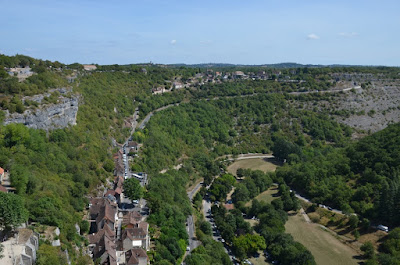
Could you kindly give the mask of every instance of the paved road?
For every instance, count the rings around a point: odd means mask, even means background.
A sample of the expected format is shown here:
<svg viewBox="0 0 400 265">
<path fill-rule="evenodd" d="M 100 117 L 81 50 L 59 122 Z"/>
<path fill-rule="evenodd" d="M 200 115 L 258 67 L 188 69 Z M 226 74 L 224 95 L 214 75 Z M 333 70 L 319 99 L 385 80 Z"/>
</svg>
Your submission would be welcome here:
<svg viewBox="0 0 400 265">
<path fill-rule="evenodd" d="M 191 215 L 187 217 L 187 230 L 189 237 L 189 242 L 190 252 L 198 246 L 200 245 L 200 243 L 195 237 L 195 226 L 194 222 L 193 215 Z M 201 183 L 198 183 L 191 191 L 187 192 L 190 202 L 191 201 L 195 195 L 200 189 L 202 185 Z"/>
<path fill-rule="evenodd" d="M 353 89 L 358 90 L 356 89 L 361 89 L 361 86 L 353 86 L 355 87 L 351 87 L 342 89 L 324 90 L 321 91 L 317 90 L 312 91 L 296 92 L 291 92 L 288 94 L 295 95 L 307 94 L 316 93 L 331 93 L 344 92 L 349 91 Z"/>
<path fill-rule="evenodd" d="M 218 157 L 217 159 L 225 158 L 228 157 L 225 161 L 244 160 L 245 159 L 264 158 L 275 158 L 272 154 L 268 154 L 254 153 L 249 153 L 247 154 L 241 154 L 239 155 L 235 158 L 232 157 L 232 155 L 222 156 Z"/>
<path fill-rule="evenodd" d="M 327 210 L 332 211 L 332 212 L 344 215 L 344 213 L 342 211 L 335 209 L 329 207 L 324 205 L 319 205 L 319 207 L 324 208 Z M 313 202 L 306 198 L 300 195 L 296 192 L 295 191 L 295 196 L 300 199 L 309 203 L 313 203 Z"/>
<path fill-rule="evenodd" d="M 168 108 L 173 106 L 177 106 L 180 104 L 178 103 L 174 104 L 171 104 L 157 109 L 152 112 L 148 113 L 141 123 L 139 124 L 138 128 L 140 129 L 144 129 L 146 125 L 150 119 L 154 114 L 155 113 Z"/>
<path fill-rule="evenodd" d="M 213 240 L 221 242 L 222 240 L 222 238 L 220 234 L 210 213 L 212 204 L 209 200 L 203 200 L 202 203 L 203 213 L 206 221 L 209 222 L 212 227 L 213 236 L 212 234 L 212 236 Z M 227 253 L 232 262 L 234 262 L 234 257 L 228 246 L 225 243 L 224 245 L 224 249 L 225 253 Z"/>
<path fill-rule="evenodd" d="M 190 200 L 192 201 L 194 196 L 195 196 L 195 195 L 200 189 L 202 185 L 202 182 L 201 182 L 197 184 L 192 190 L 187 193 Z"/>
</svg>

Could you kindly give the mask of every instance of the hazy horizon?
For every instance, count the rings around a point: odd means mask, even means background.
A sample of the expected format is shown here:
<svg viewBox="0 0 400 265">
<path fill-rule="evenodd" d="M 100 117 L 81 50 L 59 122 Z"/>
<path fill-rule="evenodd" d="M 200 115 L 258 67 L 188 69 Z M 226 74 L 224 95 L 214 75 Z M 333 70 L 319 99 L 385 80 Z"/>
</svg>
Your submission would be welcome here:
<svg viewBox="0 0 400 265">
<path fill-rule="evenodd" d="M 399 1 L 346 1 L 324 2 L 312 0 L 299 3 L 293 0 L 284 2 L 255 0 L 250 3 L 223 0 L 216 2 L 207 0 L 202 2 L 192 2 L 150 0 L 146 1 L 123 1 L 116 4 L 106 1 L 71 1 L 67 2 L 43 0 L 10 2 L 0 0 L 2 8 L 0 53 L 8 55 L 23 54 L 37 58 L 67 63 L 132 64 L 153 62 L 159 64 L 205 64 L 214 63 L 250 65 L 258 65 L 291 62 L 302 64 L 329 65 L 400 66 L 400 54 L 398 47 L 400 37 L 396 34 L 400 21 L 397 11 L 400 7 Z"/>
</svg>

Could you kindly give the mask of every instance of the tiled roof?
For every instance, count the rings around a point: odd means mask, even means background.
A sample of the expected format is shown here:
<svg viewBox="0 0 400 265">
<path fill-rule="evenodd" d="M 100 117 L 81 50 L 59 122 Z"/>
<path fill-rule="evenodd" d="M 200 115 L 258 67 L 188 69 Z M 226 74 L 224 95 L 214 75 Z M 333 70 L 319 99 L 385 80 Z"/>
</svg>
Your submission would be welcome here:
<svg viewBox="0 0 400 265">
<path fill-rule="evenodd" d="M 0 185 L 0 192 L 4 192 L 7 193 L 8 192 L 6 188 L 4 186 Z"/>
<path fill-rule="evenodd" d="M 0 167 L 0 174 L 3 174 L 4 173 L 4 169 Z"/>
<path fill-rule="evenodd" d="M 139 259 L 143 259 L 142 258 L 147 260 L 148 258 L 148 257 L 145 251 L 141 248 L 135 248 L 130 250 L 124 255 L 126 255 L 127 265 L 134 265 L 139 264 Z"/>
<path fill-rule="evenodd" d="M 121 194 L 122 192 L 122 191 L 121 187 L 117 187 L 114 192 L 114 197 L 115 195 L 116 194 Z"/>
<path fill-rule="evenodd" d="M 131 240 L 144 239 L 147 235 L 146 231 L 143 229 L 139 227 L 134 227 L 136 228 L 131 228 L 125 229 L 122 236 L 122 240 L 124 240 L 127 238 L 129 238 Z"/>
<path fill-rule="evenodd" d="M 133 212 L 129 212 L 129 213 L 123 217 L 122 225 L 126 226 L 132 224 L 130 225 L 134 225 L 142 220 L 142 215 L 138 212 Z"/>
<path fill-rule="evenodd" d="M 108 225 L 105 225 L 102 229 L 95 234 L 89 235 L 88 237 L 90 245 L 91 244 L 98 244 L 105 235 L 109 237 L 111 240 L 115 239 L 115 235 L 113 231 L 110 229 Z"/>
</svg>

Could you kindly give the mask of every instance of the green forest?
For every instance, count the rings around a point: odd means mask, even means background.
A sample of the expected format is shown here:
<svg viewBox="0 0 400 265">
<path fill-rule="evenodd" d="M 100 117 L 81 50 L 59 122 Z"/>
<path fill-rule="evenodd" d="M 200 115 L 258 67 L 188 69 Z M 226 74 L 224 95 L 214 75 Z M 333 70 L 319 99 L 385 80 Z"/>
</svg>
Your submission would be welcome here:
<svg viewBox="0 0 400 265">
<path fill-rule="evenodd" d="M 155 65 L 100 66 L 95 72 L 84 72 L 79 64 L 67 65 L 20 56 L 11 57 L 0 55 L 0 105 L 2 110 L 23 113 L 25 109 L 39 107 L 24 101 L 24 97 L 44 93 L 55 88 L 70 87 L 81 96 L 76 126 L 49 131 L 28 128 L 21 124 L 0 125 L 0 166 L 9 170 L 12 184 L 16 189 L 16 195 L 0 197 L 1 201 L 9 202 L 16 207 L 9 209 L 0 204 L 0 214 L 11 210 L 14 214 L 9 218 L 0 218 L 3 226 L 10 230 L 18 223 L 28 221 L 36 226 L 47 225 L 60 227 L 62 248 L 69 251 L 73 264 L 87 264 L 87 257 L 75 251 L 75 247 L 87 245 L 88 224 L 81 220 L 88 203 L 87 195 L 93 193 L 98 185 L 113 177 L 113 164 L 112 155 L 117 149 L 111 142 L 123 143 L 130 135 L 130 129 L 123 126 L 125 120 L 131 117 L 138 107 L 140 120 L 151 112 L 163 106 L 179 103 L 175 106 L 156 112 L 138 138 L 143 147 L 133 165 L 134 171 L 146 171 L 151 179 L 144 193 L 151 210 L 149 221 L 154 238 L 155 248 L 151 254 L 153 264 L 175 264 L 182 261 L 188 239 L 185 227 L 186 216 L 195 211 L 186 195 L 186 189 L 193 181 L 203 178 L 206 186 L 217 176 L 221 176 L 211 187 L 212 200 L 223 200 L 232 186 L 237 188 L 232 197 L 237 210 L 228 213 L 221 207 L 213 207 L 218 226 L 238 257 L 245 258 L 258 249 L 266 250 L 282 264 L 315 264 L 312 254 L 283 231 L 288 211 L 298 209 L 298 203 L 288 189 L 293 189 L 315 202 L 325 204 L 348 213 L 355 213 L 375 224 L 388 225 L 392 230 L 384 239 L 378 254 L 370 253 L 368 264 L 395 264 L 400 258 L 400 239 L 397 227 L 400 219 L 400 161 L 400 124 L 394 124 L 381 131 L 356 141 L 351 139 L 353 129 L 336 121 L 329 110 L 310 111 L 302 104 L 322 100 L 335 100 L 337 95 L 298 95 L 289 93 L 316 89 L 326 90 L 336 82 L 328 78 L 329 74 L 351 71 L 359 73 L 381 74 L 396 79 L 394 68 L 339 68 L 295 69 L 298 80 L 306 80 L 304 84 L 279 82 L 272 80 L 246 80 L 215 84 L 210 83 L 159 95 L 151 95 L 151 88 L 166 84 L 178 76 L 187 79 L 206 70 L 198 68 L 172 67 L 159 67 Z M 267 175 L 249 171 L 241 172 L 246 179 L 240 183 L 234 183 L 223 173 L 225 166 L 218 158 L 243 153 L 271 153 L 284 164 L 275 174 Z M 203 245 L 186 258 L 187 264 L 230 264 L 229 258 L 224 252 L 222 244 L 212 240 L 206 224 L 197 230 L 197 236 Z M 42 240 L 38 256 L 38 265 L 66 264 L 60 249 L 50 246 L 50 242 Z M 281 199 L 267 205 L 253 200 L 252 208 L 245 208 L 244 204 L 269 187 L 273 181 L 279 183 Z M 31 66 L 34 74 L 22 82 L 2 69 L 18 66 Z M 244 223 L 242 213 L 257 217 L 260 224 L 253 229 Z M 81 227 L 81 235 L 76 234 L 75 223 Z M 180 163 L 182 167 L 178 171 L 170 168 Z M 75 82 L 66 79 L 76 73 Z M 251 241 L 254 248 L 242 247 Z M 169 169 L 165 174 L 158 173 L 164 169 Z"/>
</svg>

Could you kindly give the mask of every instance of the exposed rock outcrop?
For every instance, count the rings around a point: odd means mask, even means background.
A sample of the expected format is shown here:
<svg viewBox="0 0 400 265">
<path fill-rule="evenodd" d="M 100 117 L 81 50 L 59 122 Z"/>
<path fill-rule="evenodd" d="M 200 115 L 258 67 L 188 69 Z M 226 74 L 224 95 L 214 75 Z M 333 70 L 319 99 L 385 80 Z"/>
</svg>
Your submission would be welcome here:
<svg viewBox="0 0 400 265">
<path fill-rule="evenodd" d="M 4 120 L 5 125 L 12 123 L 21 123 L 31 128 L 38 129 L 51 130 L 55 129 L 68 127 L 70 125 L 76 125 L 76 120 L 79 104 L 79 95 L 67 95 L 69 96 L 60 95 L 56 104 L 50 104 L 40 105 L 38 108 L 25 110 L 22 114 L 18 113 L 14 113 L 10 114 L 6 109 L 6 116 Z M 43 97 L 39 95 L 40 96 L 36 96 L 37 102 L 42 102 Z M 68 91 L 62 91 L 65 93 Z"/>
</svg>

